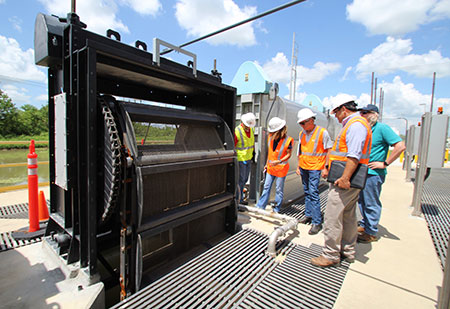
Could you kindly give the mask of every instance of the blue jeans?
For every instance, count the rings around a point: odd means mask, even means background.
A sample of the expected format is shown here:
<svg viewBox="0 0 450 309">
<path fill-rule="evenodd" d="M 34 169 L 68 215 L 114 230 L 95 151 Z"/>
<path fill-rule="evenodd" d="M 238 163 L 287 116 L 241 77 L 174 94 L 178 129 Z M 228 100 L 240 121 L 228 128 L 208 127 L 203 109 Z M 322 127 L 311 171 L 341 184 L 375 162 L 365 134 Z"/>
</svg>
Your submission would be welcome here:
<svg viewBox="0 0 450 309">
<path fill-rule="evenodd" d="M 247 160 L 249 161 L 239 161 L 239 183 L 238 181 L 240 195 L 239 200 L 241 203 L 243 200 L 243 191 L 246 183 L 247 183 L 249 176 L 251 168 L 251 160 Z"/>
<path fill-rule="evenodd" d="M 385 175 L 368 175 L 365 187 L 360 193 L 358 202 L 362 217 L 361 224 L 364 228 L 366 233 L 372 235 L 376 235 L 378 231 L 378 224 L 380 219 L 382 206 L 381 202 L 379 198 L 381 193 L 382 185 L 385 180 Z"/>
<path fill-rule="evenodd" d="M 266 208 L 270 196 L 270 192 L 273 182 L 276 181 L 276 192 L 275 199 L 276 205 L 273 210 L 276 212 L 280 211 L 283 200 L 284 192 L 284 187 L 285 177 L 277 177 L 266 173 L 266 177 L 264 185 L 263 192 L 256 206 L 259 208 L 264 209 Z"/>
<path fill-rule="evenodd" d="M 312 218 L 312 225 L 318 225 L 322 223 L 322 219 L 320 205 L 319 191 L 318 188 L 321 174 L 321 170 L 307 170 L 300 168 L 301 177 L 305 195 L 305 216 Z"/>
</svg>

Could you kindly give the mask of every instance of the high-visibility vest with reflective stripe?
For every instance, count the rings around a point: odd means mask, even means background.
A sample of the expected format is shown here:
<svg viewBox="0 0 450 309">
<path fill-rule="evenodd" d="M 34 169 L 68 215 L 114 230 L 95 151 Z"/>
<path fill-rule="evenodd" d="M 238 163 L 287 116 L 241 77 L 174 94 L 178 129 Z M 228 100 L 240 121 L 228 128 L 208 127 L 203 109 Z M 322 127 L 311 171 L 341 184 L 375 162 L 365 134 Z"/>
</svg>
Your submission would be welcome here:
<svg viewBox="0 0 450 309">
<path fill-rule="evenodd" d="M 303 169 L 310 170 L 320 170 L 324 168 L 326 159 L 326 151 L 323 144 L 323 137 L 325 130 L 323 127 L 316 126 L 313 132 L 309 141 L 306 141 L 306 133 L 302 130 L 299 135 L 299 140 L 301 147 L 301 153 L 299 159 L 299 167 Z"/>
<path fill-rule="evenodd" d="M 277 165 L 273 165 L 270 163 L 280 160 L 287 154 L 288 147 L 293 141 L 292 137 L 287 136 L 287 137 L 279 141 L 275 151 L 273 149 L 273 138 L 269 136 L 268 147 L 269 145 L 268 156 L 267 173 L 274 176 L 279 177 L 285 177 L 289 170 L 289 164 L 287 161 Z"/>
<path fill-rule="evenodd" d="M 347 156 L 348 148 L 346 142 L 346 134 L 349 127 L 354 123 L 359 122 L 365 126 L 367 130 L 366 140 L 365 141 L 359 163 L 364 164 L 368 164 L 370 155 L 372 137 L 372 133 L 371 128 L 366 119 L 361 116 L 356 116 L 351 118 L 342 129 L 339 134 L 335 141 L 333 146 L 330 152 L 329 159 L 330 165 L 333 160 L 347 161 Z"/>
<path fill-rule="evenodd" d="M 254 148 L 254 133 L 252 128 L 250 128 L 250 137 L 248 137 L 243 128 L 241 124 L 235 128 L 235 134 L 237 138 L 237 143 L 235 148 L 237 155 L 238 162 L 239 161 L 247 161 L 252 159 Z"/>
</svg>

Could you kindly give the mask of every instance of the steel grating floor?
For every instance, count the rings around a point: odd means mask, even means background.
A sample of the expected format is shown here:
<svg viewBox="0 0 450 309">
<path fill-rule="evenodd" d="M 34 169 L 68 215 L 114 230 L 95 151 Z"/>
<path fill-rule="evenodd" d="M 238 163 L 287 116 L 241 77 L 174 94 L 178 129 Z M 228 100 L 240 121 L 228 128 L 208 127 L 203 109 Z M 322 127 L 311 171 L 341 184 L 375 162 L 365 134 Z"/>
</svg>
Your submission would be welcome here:
<svg viewBox="0 0 450 309">
<path fill-rule="evenodd" d="M 20 247 L 38 242 L 42 241 L 42 237 L 37 237 L 33 239 L 27 240 L 18 240 L 11 236 L 12 232 L 3 232 L 1 233 L 0 234 L 0 252 Z"/>
<path fill-rule="evenodd" d="M 265 254 L 269 236 L 253 230 L 243 230 L 236 234 L 206 252 L 136 293 L 129 298 L 112 308 L 267 308 L 332 308 L 348 269 L 348 263 L 344 262 L 339 268 L 323 269 L 315 267 L 310 264 L 310 258 L 321 254 L 321 246 L 314 245 L 309 248 L 288 242 L 279 242 L 277 247 L 279 254 L 276 259 Z"/>
<path fill-rule="evenodd" d="M 27 219 L 28 217 L 28 203 L 22 203 L 18 204 L 5 206 L 0 207 L 0 218 L 5 219 Z"/>
<path fill-rule="evenodd" d="M 424 215 L 438 255 L 441 261 L 441 265 L 444 270 L 445 262 L 449 239 L 450 229 L 450 169 L 442 168 L 433 168 L 429 177 L 424 183 L 422 201 L 421 200 L 422 211 Z"/>
<path fill-rule="evenodd" d="M 299 221 L 305 217 L 305 199 L 304 197 L 300 198 L 297 202 L 292 204 L 287 207 L 281 209 L 280 213 L 293 217 L 299 220 Z M 321 209 L 322 214 L 324 213 L 327 201 L 328 191 L 329 186 L 327 185 L 323 185 L 319 187 L 319 194 Z"/>
</svg>

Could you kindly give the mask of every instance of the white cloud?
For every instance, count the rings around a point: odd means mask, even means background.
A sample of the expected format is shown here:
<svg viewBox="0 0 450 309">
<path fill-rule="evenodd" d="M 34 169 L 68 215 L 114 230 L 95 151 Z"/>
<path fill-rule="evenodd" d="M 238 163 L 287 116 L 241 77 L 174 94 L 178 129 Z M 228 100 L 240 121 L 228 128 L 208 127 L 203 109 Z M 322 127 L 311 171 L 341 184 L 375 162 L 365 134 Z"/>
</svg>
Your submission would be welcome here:
<svg viewBox="0 0 450 309">
<path fill-rule="evenodd" d="M 306 83 L 314 83 L 322 80 L 340 69 L 341 65 L 337 63 L 324 63 L 319 61 L 314 64 L 312 68 L 308 68 L 303 66 L 297 66 L 297 73 L 296 86 L 297 88 Z M 279 83 L 289 84 L 291 77 L 291 66 L 285 54 L 280 52 L 269 61 L 263 65 L 263 69 L 270 79 Z"/>
<path fill-rule="evenodd" d="M 0 79 L 5 79 L 10 81 L 19 80 L 23 80 L 37 82 L 46 82 L 47 77 L 34 63 L 34 51 L 31 49 L 24 51 L 20 48 L 19 44 L 14 38 L 7 38 L 0 35 L 0 50 L 2 51 L 0 54 Z"/>
<path fill-rule="evenodd" d="M 254 16 L 257 12 L 255 7 L 246 6 L 241 8 L 231 0 L 178 0 L 175 6 L 176 11 L 175 15 L 180 26 L 187 31 L 189 36 L 197 38 L 221 29 Z M 250 22 L 207 39 L 208 42 L 213 45 L 226 44 L 240 46 L 240 47 L 256 45 L 256 40 L 253 26 L 253 22 Z"/>
<path fill-rule="evenodd" d="M 121 3 L 130 7 L 135 11 L 140 14 L 143 15 L 150 15 L 155 16 L 161 9 L 162 11 L 162 5 L 160 1 L 158 0 L 147 0 L 143 1 L 139 0 L 121 0 Z"/>
<path fill-rule="evenodd" d="M 409 39 L 396 39 L 392 37 L 388 37 L 385 42 L 374 48 L 370 54 L 367 54 L 360 58 L 356 68 L 356 72 L 359 78 L 363 78 L 372 72 L 376 72 L 380 76 L 392 73 L 399 70 L 403 71 L 418 77 L 431 77 L 435 71 L 439 77 L 443 77 L 450 76 L 450 58 L 443 57 L 439 51 L 435 50 L 431 50 L 426 54 L 419 55 L 411 53 L 412 49 L 412 41 Z"/>
<path fill-rule="evenodd" d="M 330 109 L 334 102 L 346 102 L 352 99 L 355 100 L 358 98 L 356 96 L 344 93 L 339 93 L 335 96 L 325 97 L 322 101 L 323 106 L 327 109 Z"/>
<path fill-rule="evenodd" d="M 46 103 L 48 103 L 48 94 L 44 94 L 40 95 L 36 97 L 35 96 L 35 101 Z"/>
<path fill-rule="evenodd" d="M 382 88 L 384 92 L 383 111 L 383 121 L 394 127 L 403 134 L 405 130 L 405 121 L 398 118 L 400 117 L 408 119 L 409 124 L 417 123 L 420 120 L 425 108 L 429 112 L 431 98 L 431 94 L 423 94 L 415 88 L 414 84 L 410 83 L 404 83 L 399 76 L 395 76 L 391 82 L 383 81 L 378 84 L 378 89 Z M 353 94 L 338 93 L 338 95 L 323 98 L 322 103 L 326 108 L 330 108 L 335 101 L 341 102 L 349 96 L 353 98 L 358 103 L 358 107 L 363 107 L 370 103 L 370 94 L 363 93 L 358 96 Z M 436 98 L 433 107 L 434 114 L 439 106 L 443 106 L 445 114 L 450 110 L 450 98 Z M 377 96 L 377 106 L 379 106 L 379 99 Z"/>
<path fill-rule="evenodd" d="M 90 0 L 80 0 L 76 2 L 76 12 L 83 23 L 87 24 L 88 30 L 104 35 L 105 35 L 107 29 L 112 29 L 121 32 L 129 33 L 128 27 L 116 16 L 118 10 L 116 2 L 112 0 L 88 1 Z M 45 7 L 49 13 L 57 15 L 64 18 L 70 10 L 70 1 L 50 0 L 39 0 Z"/>
<path fill-rule="evenodd" d="M 389 0 L 354 0 L 351 4 L 347 5 L 347 19 L 353 22 L 360 23 L 366 27 L 371 34 L 384 34 L 394 36 L 402 35 L 416 30 L 422 25 L 438 20 L 450 17 L 450 0 L 420 0 L 422 1 L 410 0 L 395 1 Z"/>
<path fill-rule="evenodd" d="M 22 32 L 22 26 L 21 28 L 22 20 L 16 16 L 13 16 L 9 18 L 8 21 L 12 23 L 14 29 L 15 29 L 20 32 Z"/>
<path fill-rule="evenodd" d="M 349 67 L 347 67 L 344 74 L 340 80 L 343 81 L 345 81 L 352 70 L 354 68 L 351 66 Z"/>
<path fill-rule="evenodd" d="M 30 98 L 30 95 L 27 95 L 28 91 L 26 88 L 20 87 L 20 88 L 14 85 L 8 84 L 3 86 L 2 85 L 2 90 L 7 94 L 14 104 L 21 105 L 25 103 L 31 103 L 29 102 Z"/>
<path fill-rule="evenodd" d="M 378 86 L 382 87 L 384 92 L 383 115 L 391 117 L 398 117 L 400 116 L 410 118 L 419 118 L 422 114 L 424 110 L 424 106 L 420 104 L 428 104 L 426 108 L 428 111 L 431 100 L 431 94 L 423 94 L 415 88 L 414 84 L 410 83 L 404 83 L 399 76 L 396 76 L 391 83 L 383 81 Z"/>
</svg>

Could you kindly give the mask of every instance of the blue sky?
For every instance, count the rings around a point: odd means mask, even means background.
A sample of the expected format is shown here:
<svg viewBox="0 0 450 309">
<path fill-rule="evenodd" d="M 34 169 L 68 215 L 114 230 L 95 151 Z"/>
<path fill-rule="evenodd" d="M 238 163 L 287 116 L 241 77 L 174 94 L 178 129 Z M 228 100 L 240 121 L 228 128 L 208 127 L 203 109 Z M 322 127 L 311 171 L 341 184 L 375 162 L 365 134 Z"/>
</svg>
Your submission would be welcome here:
<svg viewBox="0 0 450 309">
<path fill-rule="evenodd" d="M 280 96 L 289 97 L 289 89 L 293 32 L 295 34 L 298 51 L 296 101 L 300 102 L 308 94 L 316 94 L 326 107 L 344 93 L 353 96 L 362 107 L 369 103 L 371 90 L 371 73 L 375 72 L 378 86 L 377 99 L 381 87 L 384 92 L 384 121 L 403 133 L 406 123 L 396 117 L 406 117 L 410 124 L 419 122 L 422 112 L 430 110 L 433 75 L 436 71 L 434 111 L 441 105 L 448 114 L 450 109 L 450 0 L 338 0 L 309 0 L 207 40 L 185 47 L 197 55 L 198 69 L 209 73 L 213 68 L 213 61 L 217 58 L 217 68 L 222 74 L 224 83 L 230 84 L 241 63 L 248 61 L 254 61 L 261 65 L 271 80 L 280 84 Z M 289 2 L 289 0 L 165 0 L 101 0 L 95 1 L 77 0 L 77 12 L 83 22 L 87 24 L 89 30 L 103 35 L 109 27 L 119 32 L 124 43 L 133 45 L 137 39 L 146 42 L 151 51 L 152 39 L 156 37 L 175 45 L 180 45 L 201 36 Z M 64 16 L 70 9 L 70 0 L 0 0 L 0 88 L 8 94 L 16 105 L 31 104 L 39 107 L 46 103 L 46 69 L 34 65 L 33 39 L 35 18 L 39 12 Z M 189 59 L 171 52 L 168 58 L 185 63 Z"/>
</svg>

